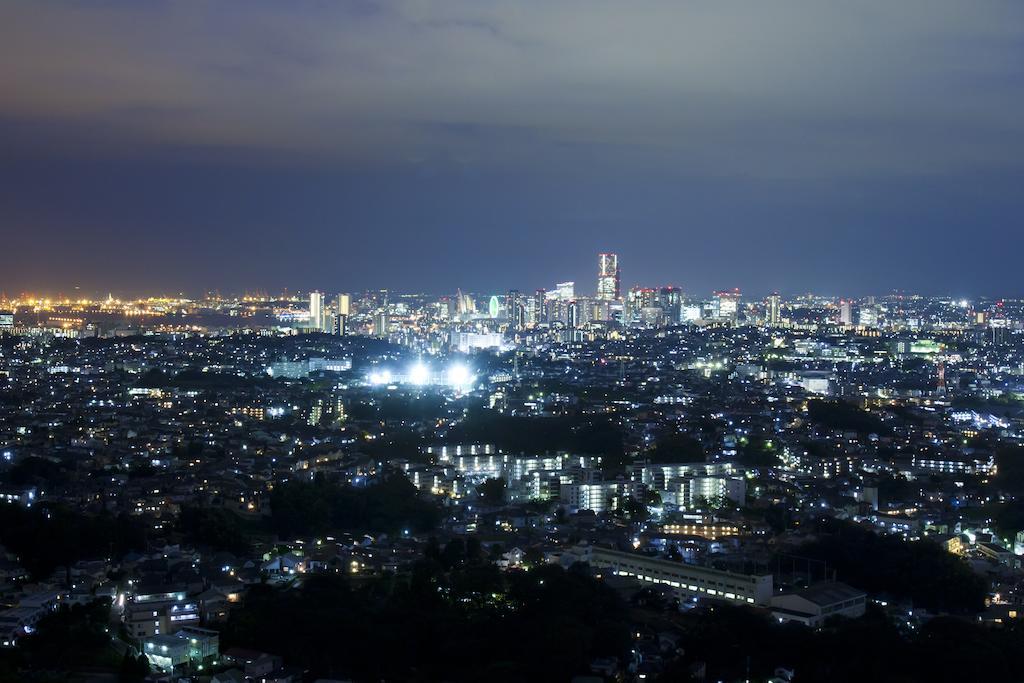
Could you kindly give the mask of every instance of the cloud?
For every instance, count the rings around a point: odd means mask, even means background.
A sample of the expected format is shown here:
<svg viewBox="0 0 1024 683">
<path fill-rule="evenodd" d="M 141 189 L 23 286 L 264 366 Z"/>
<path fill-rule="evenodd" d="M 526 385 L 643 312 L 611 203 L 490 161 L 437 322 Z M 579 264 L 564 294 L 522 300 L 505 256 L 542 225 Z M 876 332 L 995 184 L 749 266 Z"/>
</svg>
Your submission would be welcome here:
<svg viewBox="0 0 1024 683">
<path fill-rule="evenodd" d="M 1014 2 L 919 0 L 903 2 L 614 2 L 603 0 L 526 2 L 447 0 L 442 2 L 208 1 L 165 2 L 7 0 L 0 10 L 0 117 L 47 122 L 73 136 L 132 153 L 153 148 L 259 150 L 274 154 L 380 163 L 414 163 L 438 159 L 470 164 L 574 163 L 591 157 L 645 159 L 697 174 L 755 177 L 936 173 L 1019 165 L 1022 148 L 1024 6 Z"/>
</svg>

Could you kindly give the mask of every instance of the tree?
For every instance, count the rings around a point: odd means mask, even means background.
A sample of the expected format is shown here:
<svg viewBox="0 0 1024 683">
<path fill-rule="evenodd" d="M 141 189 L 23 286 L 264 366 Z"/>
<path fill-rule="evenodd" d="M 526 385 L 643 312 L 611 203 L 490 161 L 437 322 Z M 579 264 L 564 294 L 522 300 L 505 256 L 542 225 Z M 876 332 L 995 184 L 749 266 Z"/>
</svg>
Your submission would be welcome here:
<svg viewBox="0 0 1024 683">
<path fill-rule="evenodd" d="M 138 683 L 145 680 L 146 676 L 150 674 L 150 666 L 147 658 L 143 655 L 133 656 L 128 649 L 123 657 L 118 674 L 118 681 L 122 683 Z"/>
<path fill-rule="evenodd" d="M 653 448 L 647 454 L 648 459 L 653 463 L 676 463 L 705 462 L 706 454 L 701 442 L 689 435 L 672 431 L 665 433 L 658 437 Z"/>
<path fill-rule="evenodd" d="M 503 478 L 489 478 L 476 487 L 477 492 L 480 497 L 483 504 L 493 506 L 498 506 L 504 504 L 507 484 Z"/>
<path fill-rule="evenodd" d="M 912 600 L 915 605 L 930 609 L 960 613 L 973 613 L 983 609 L 988 587 L 988 583 L 959 558 L 947 552 L 939 545 L 927 539 L 909 543 L 896 535 L 880 535 L 850 522 L 823 517 L 817 524 L 818 539 L 800 547 L 799 555 L 822 560 L 838 573 L 838 578 L 872 593 L 887 593 Z"/>
<path fill-rule="evenodd" d="M 647 508 L 643 503 L 632 497 L 625 497 L 620 501 L 615 513 L 618 516 L 632 521 L 646 519 L 648 512 Z"/>
</svg>

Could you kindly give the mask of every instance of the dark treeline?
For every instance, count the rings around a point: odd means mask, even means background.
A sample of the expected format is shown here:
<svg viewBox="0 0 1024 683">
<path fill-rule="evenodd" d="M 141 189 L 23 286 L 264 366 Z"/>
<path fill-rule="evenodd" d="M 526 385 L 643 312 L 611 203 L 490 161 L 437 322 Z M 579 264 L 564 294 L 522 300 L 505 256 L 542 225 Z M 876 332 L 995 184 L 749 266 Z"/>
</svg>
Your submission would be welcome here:
<svg viewBox="0 0 1024 683">
<path fill-rule="evenodd" d="M 284 538 L 328 533 L 341 530 L 396 532 L 408 529 L 413 532 L 429 531 L 435 528 L 440 519 L 440 511 L 437 505 L 419 497 L 417 488 L 401 473 L 393 473 L 383 477 L 380 482 L 363 487 L 352 487 L 318 475 L 312 482 L 293 480 L 276 485 L 271 496 L 271 525 L 274 531 Z"/>
<path fill-rule="evenodd" d="M 492 443 L 508 451 L 515 452 L 540 453 L 564 450 L 577 454 L 588 454 L 605 456 L 611 463 L 618 463 L 624 459 L 623 432 L 607 418 L 591 416 L 567 416 L 536 418 L 510 416 L 482 410 L 473 410 L 462 422 L 451 429 L 447 436 L 448 443 Z"/>
<path fill-rule="evenodd" d="M 985 580 L 976 574 L 959 558 L 947 552 L 939 545 L 928 540 L 907 542 L 897 536 L 877 534 L 852 523 L 824 517 L 819 523 L 817 539 L 800 547 L 799 555 L 825 561 L 829 569 L 836 571 L 838 579 L 874 594 L 886 593 L 897 599 L 908 599 L 916 606 L 933 610 L 960 613 L 977 612 L 984 608 L 987 586 Z"/>
<path fill-rule="evenodd" d="M 0 683 L 31 681 L 46 683 L 69 680 L 69 673 L 75 669 L 90 668 L 118 671 L 117 681 L 132 683 L 141 681 L 149 670 L 148 664 L 133 657 L 120 658 L 110 646 L 110 603 L 106 600 L 96 600 L 87 604 L 66 605 L 42 618 L 36 625 L 35 633 L 20 639 L 18 649 L 0 650 Z"/>
<path fill-rule="evenodd" d="M 882 423 L 878 416 L 868 412 L 849 402 L 841 401 L 812 400 L 808 402 L 808 415 L 810 420 L 825 428 L 856 432 L 864 434 L 872 433 L 881 434 L 891 434 L 891 429 Z"/>
<path fill-rule="evenodd" d="M 502 572 L 491 564 L 468 561 L 446 572 L 439 560 L 422 561 L 407 580 L 383 579 L 356 591 L 340 576 L 311 577 L 297 590 L 282 591 L 266 587 L 252 589 L 242 610 L 233 615 L 222 634 L 222 645 L 254 647 L 288 654 L 289 660 L 309 668 L 313 676 L 352 677 L 356 680 L 486 681 L 568 681 L 574 674 L 585 673 L 590 659 L 600 656 L 622 656 L 628 651 L 629 635 L 624 606 L 613 591 L 581 572 L 567 571 L 548 565 L 529 571 Z"/>
<path fill-rule="evenodd" d="M 184 506 L 176 522 L 176 530 L 180 532 L 187 544 L 215 551 L 226 551 L 237 554 L 243 554 L 250 549 L 248 532 L 240 517 L 231 511 L 219 508 L 210 508 L 195 506 Z"/>
<path fill-rule="evenodd" d="M 658 679 L 663 682 L 689 681 L 689 666 L 696 661 L 706 662 L 708 680 L 765 680 L 778 666 L 795 670 L 795 683 L 850 683 L 868 681 L 876 683 L 959 683 L 966 680 L 1005 683 L 1022 680 L 1019 653 L 1024 646 L 1024 629 L 1015 624 L 995 629 L 969 620 L 950 617 L 936 618 L 909 632 L 900 632 L 880 609 L 871 605 L 865 617 L 854 620 L 837 618 L 817 632 L 796 624 L 780 625 L 767 616 L 745 608 L 722 605 L 689 620 L 682 645 L 686 654 Z"/>
<path fill-rule="evenodd" d="M 146 547 L 146 529 L 142 518 L 125 515 L 114 516 L 106 513 L 95 515 L 73 512 L 59 506 L 26 508 L 10 505 L 0 505 L 0 543 L 16 554 L 24 567 L 37 579 L 47 577 L 57 568 L 82 559 L 118 558 L 130 551 L 144 551 Z"/>
</svg>

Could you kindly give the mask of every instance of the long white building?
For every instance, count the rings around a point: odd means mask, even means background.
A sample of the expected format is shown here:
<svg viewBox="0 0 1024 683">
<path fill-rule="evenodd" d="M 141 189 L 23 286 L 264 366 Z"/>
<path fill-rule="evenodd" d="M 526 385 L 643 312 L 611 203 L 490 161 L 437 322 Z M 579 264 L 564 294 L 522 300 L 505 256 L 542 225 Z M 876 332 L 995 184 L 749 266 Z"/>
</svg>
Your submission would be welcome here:
<svg viewBox="0 0 1024 683">
<path fill-rule="evenodd" d="M 767 606 L 771 604 L 773 593 L 773 580 L 771 575 L 746 574 L 697 566 L 592 546 L 581 546 L 569 552 L 579 561 L 588 562 L 592 567 L 610 571 L 619 576 L 629 576 L 648 583 L 659 583 L 676 589 L 681 597 L 702 596 L 744 604 Z"/>
</svg>

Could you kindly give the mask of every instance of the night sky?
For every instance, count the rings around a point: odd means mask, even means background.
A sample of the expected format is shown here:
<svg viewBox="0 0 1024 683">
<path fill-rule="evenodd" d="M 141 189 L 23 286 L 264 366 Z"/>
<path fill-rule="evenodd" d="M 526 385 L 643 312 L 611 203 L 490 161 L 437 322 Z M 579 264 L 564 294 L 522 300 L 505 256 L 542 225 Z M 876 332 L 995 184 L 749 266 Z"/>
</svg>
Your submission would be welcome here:
<svg viewBox="0 0 1024 683">
<path fill-rule="evenodd" d="M 952 295 L 1024 295 L 1024 2 L 917 0 L 854 2 L 655 2 L 446 0 L 442 2 L 3 0 L 0 11 L 0 291 L 134 293 L 377 288 L 425 292 L 530 290 L 575 278 L 581 291 L 593 291 L 598 251 L 618 251 L 625 285 L 677 284 L 697 296 L 729 286 L 759 295 L 771 290 L 856 295 L 902 290 Z"/>
</svg>

